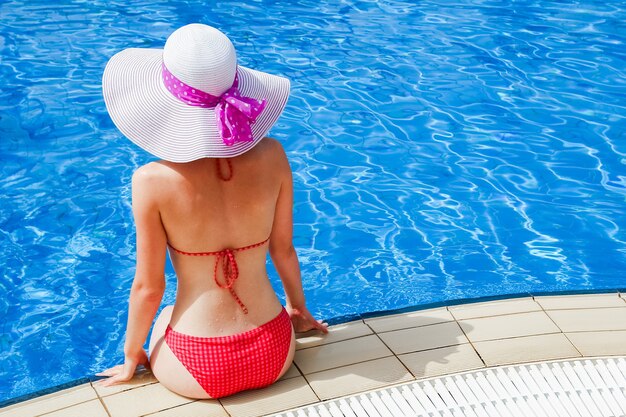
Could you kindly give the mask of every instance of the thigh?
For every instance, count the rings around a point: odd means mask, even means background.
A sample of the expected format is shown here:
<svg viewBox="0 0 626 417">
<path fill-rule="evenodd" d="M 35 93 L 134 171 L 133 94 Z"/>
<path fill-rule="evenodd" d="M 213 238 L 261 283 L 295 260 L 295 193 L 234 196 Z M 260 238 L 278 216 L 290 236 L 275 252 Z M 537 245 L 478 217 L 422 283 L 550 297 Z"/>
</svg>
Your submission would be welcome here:
<svg viewBox="0 0 626 417">
<path fill-rule="evenodd" d="M 170 390 L 181 395 L 192 398 L 210 398 L 209 396 L 189 372 L 176 357 L 164 340 L 164 334 L 166 329 L 170 322 L 173 306 L 166 306 L 157 319 L 153 328 L 149 344 L 150 360 L 152 371 L 161 384 Z"/>
</svg>

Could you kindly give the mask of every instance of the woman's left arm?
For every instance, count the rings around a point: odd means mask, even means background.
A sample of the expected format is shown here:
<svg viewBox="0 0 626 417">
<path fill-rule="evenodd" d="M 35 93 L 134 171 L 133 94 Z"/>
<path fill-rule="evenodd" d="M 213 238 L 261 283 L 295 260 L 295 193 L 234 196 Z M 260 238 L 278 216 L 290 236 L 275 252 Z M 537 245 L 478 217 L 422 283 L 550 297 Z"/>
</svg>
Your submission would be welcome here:
<svg viewBox="0 0 626 417">
<path fill-rule="evenodd" d="M 137 264 L 129 299 L 128 319 L 124 349 L 125 359 L 124 364 L 107 370 L 97 375 L 111 377 L 101 383 L 106 386 L 127 381 L 131 379 L 138 365 L 148 366 L 148 358 L 143 346 L 147 338 L 155 316 L 161 302 L 165 288 L 165 278 L 164 273 L 166 254 L 167 237 L 162 223 L 158 204 L 160 189 L 158 176 L 152 171 L 155 167 L 150 164 L 138 169 L 133 176 L 132 185 L 132 205 L 136 228 Z"/>
</svg>

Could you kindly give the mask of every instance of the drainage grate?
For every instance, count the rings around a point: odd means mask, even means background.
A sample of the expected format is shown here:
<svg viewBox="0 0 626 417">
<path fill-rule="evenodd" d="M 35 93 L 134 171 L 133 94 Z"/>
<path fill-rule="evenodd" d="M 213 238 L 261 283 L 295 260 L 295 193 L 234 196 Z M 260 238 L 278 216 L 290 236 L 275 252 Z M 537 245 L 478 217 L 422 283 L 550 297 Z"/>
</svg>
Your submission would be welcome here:
<svg viewBox="0 0 626 417">
<path fill-rule="evenodd" d="M 418 381 L 367 393 L 334 400 L 277 414 L 273 417 L 400 417 L 404 416 L 445 417 L 503 417 L 507 416 L 524 417 L 626 417 L 626 357 L 621 357 L 600 358 L 547 362 L 489 368 Z"/>
</svg>

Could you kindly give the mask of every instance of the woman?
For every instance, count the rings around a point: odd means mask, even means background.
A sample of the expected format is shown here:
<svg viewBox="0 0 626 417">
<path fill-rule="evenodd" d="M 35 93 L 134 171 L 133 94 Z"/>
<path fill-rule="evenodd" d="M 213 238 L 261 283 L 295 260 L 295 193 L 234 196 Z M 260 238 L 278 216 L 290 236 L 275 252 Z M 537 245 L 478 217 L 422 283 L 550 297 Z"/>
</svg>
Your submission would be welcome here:
<svg viewBox="0 0 626 417">
<path fill-rule="evenodd" d="M 292 243 L 292 177 L 286 156 L 279 142 L 264 136 L 283 110 L 289 94 L 289 81 L 283 78 L 237 66 L 235 50 L 229 39 L 215 28 L 193 23 L 176 30 L 168 39 L 163 50 L 131 48 L 116 54 L 108 63 L 103 76 L 103 92 L 106 105 L 114 123 L 130 140 L 162 160 L 145 165 L 134 173 L 132 183 L 132 199 L 137 235 L 137 268 L 130 295 L 124 363 L 99 374 L 111 377 L 102 383 L 109 386 L 131 379 L 138 365 L 149 366 L 162 384 L 176 393 L 193 398 L 219 398 L 244 390 L 266 386 L 277 380 L 291 365 L 295 348 L 294 333 L 314 329 L 327 333 L 326 325 L 315 320 L 306 308 L 297 256 Z M 150 360 L 143 347 L 165 290 L 164 267 L 168 250 L 178 279 L 176 303 L 163 309 L 153 328 L 149 344 Z M 282 307 L 267 277 L 265 262 L 268 250 L 281 279 L 286 295 L 286 309 Z"/>
</svg>

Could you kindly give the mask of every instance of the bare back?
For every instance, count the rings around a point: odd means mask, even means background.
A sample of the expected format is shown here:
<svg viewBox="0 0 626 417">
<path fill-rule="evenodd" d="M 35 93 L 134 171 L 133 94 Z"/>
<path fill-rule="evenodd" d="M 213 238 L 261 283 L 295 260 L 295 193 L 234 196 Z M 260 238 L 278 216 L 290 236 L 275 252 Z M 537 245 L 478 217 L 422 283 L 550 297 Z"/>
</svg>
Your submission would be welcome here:
<svg viewBox="0 0 626 417">
<path fill-rule="evenodd" d="M 290 167 L 283 149 L 277 141 L 259 136 L 274 124 L 287 104 L 290 88 L 289 79 L 238 66 L 234 45 L 218 28 L 196 23 L 180 27 L 169 36 L 163 50 L 128 48 L 109 59 L 103 75 L 103 95 L 112 120 L 129 139 L 146 151 L 164 159 L 136 169 L 132 179 L 132 208 L 136 229 L 136 270 L 130 291 L 123 365 L 99 373 L 110 377 L 104 384 L 111 385 L 130 380 L 138 365 L 150 366 L 161 383 L 178 394 L 194 398 L 206 398 L 216 385 L 230 384 L 232 392 L 254 386 L 267 385 L 280 377 L 292 362 L 295 349 L 294 332 L 316 329 L 327 333 L 326 325 L 316 320 L 307 308 L 298 257 L 293 242 L 293 187 Z M 239 381 L 238 372 L 230 372 L 227 364 L 191 364 L 199 357 L 196 351 L 188 358 L 189 344 L 204 346 L 200 362 L 223 354 L 232 359 L 239 353 L 239 344 L 231 340 L 251 340 L 253 348 L 263 357 L 233 362 L 263 375 L 262 382 Z M 176 305 L 163 308 L 155 321 L 166 289 L 165 270 L 168 248 L 177 278 Z M 266 259 L 268 252 L 285 292 L 285 307 L 283 311 L 266 273 Z M 214 349 L 208 346 L 217 341 L 212 337 L 237 335 L 223 340 L 229 345 Z M 218 163 L 222 164 L 223 176 L 233 176 L 228 182 L 220 178 Z M 149 357 L 143 346 L 150 332 Z M 272 371 L 264 365 L 271 361 Z M 215 391 L 217 397 L 227 391 Z M 164 77 L 153 77 L 158 71 Z"/>
<path fill-rule="evenodd" d="M 278 200 L 285 180 L 291 181 L 289 166 L 280 144 L 272 139 L 266 138 L 245 154 L 229 159 L 232 169 L 232 178 L 227 181 L 220 177 L 218 168 L 224 177 L 230 174 L 228 161 L 207 158 L 184 164 L 161 161 L 145 165 L 143 175 L 154 177 L 150 184 L 159 184 L 156 190 L 158 209 L 167 241 L 172 246 L 184 252 L 213 252 L 228 248 L 239 248 L 263 241 L 272 235 Z M 247 315 L 228 290 L 219 287 L 214 279 L 217 256 L 187 256 L 169 250 L 178 280 L 177 296 L 170 324 L 176 330 L 186 334 L 207 337 L 235 334 L 252 329 L 272 319 L 279 313 L 281 306 L 268 279 L 265 265 L 268 243 L 259 247 L 234 253 L 239 275 L 232 288 L 249 310 Z M 218 266 L 217 280 L 224 284 L 221 262 Z"/>
</svg>

